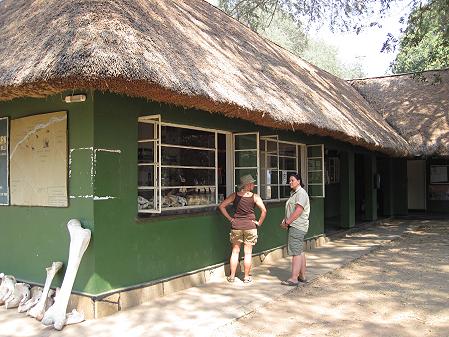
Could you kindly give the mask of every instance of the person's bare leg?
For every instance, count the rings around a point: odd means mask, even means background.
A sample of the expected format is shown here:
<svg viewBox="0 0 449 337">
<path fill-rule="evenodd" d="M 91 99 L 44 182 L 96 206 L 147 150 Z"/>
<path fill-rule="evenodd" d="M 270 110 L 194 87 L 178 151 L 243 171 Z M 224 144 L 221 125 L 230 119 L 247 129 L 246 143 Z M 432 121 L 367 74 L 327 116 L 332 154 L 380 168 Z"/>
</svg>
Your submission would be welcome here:
<svg viewBox="0 0 449 337">
<path fill-rule="evenodd" d="M 294 283 L 296 283 L 298 282 L 298 278 L 300 271 L 301 255 L 292 256 L 292 258 L 291 276 L 288 280 Z"/>
<path fill-rule="evenodd" d="M 302 280 L 306 280 L 306 257 L 304 251 L 300 256 L 300 269 L 298 277 Z"/>
<path fill-rule="evenodd" d="M 232 252 L 230 260 L 230 278 L 234 278 L 235 276 L 237 267 L 239 263 L 240 243 L 233 243 L 232 246 Z"/>
<path fill-rule="evenodd" d="M 250 272 L 252 260 L 252 251 L 253 245 L 249 244 L 244 244 L 244 270 L 245 278 L 247 278 L 250 276 Z"/>
</svg>

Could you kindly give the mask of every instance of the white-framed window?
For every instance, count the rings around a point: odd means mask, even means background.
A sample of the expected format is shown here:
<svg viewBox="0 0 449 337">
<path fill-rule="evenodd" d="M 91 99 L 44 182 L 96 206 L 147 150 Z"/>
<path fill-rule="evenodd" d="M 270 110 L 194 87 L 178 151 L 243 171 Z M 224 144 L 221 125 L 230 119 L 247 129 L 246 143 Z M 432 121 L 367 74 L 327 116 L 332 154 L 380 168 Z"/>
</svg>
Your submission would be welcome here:
<svg viewBox="0 0 449 337">
<path fill-rule="evenodd" d="M 262 136 L 260 141 L 261 163 L 261 197 L 265 200 L 279 200 L 288 198 L 290 195 L 290 190 L 288 178 L 291 174 L 304 171 L 303 159 L 304 148 L 303 144 L 293 142 L 281 141 L 277 135 L 271 136 Z"/>
<path fill-rule="evenodd" d="M 181 209 L 205 207 L 220 203 L 232 187 L 230 181 L 230 164 L 231 134 L 221 131 L 161 122 L 158 116 L 139 117 L 138 156 L 138 213 L 159 213 L 164 210 L 171 209 Z"/>
<path fill-rule="evenodd" d="M 325 191 L 324 176 L 325 172 L 324 167 L 324 147 L 323 143 L 318 145 L 307 145 L 307 180 L 308 192 L 309 196 L 314 197 L 325 197 Z"/>
<path fill-rule="evenodd" d="M 234 168 L 234 191 L 237 191 L 237 185 L 239 182 L 241 177 L 250 173 L 256 181 L 257 194 L 260 194 L 260 174 L 259 139 L 259 132 L 249 132 L 247 133 L 234 133 L 233 136 Z"/>
</svg>

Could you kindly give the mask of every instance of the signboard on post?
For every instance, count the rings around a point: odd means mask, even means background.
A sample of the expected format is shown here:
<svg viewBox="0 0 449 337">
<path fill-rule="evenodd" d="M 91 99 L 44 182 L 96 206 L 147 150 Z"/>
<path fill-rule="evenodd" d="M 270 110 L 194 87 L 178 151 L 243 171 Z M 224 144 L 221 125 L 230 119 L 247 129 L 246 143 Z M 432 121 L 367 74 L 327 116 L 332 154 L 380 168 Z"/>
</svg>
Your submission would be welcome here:
<svg viewBox="0 0 449 337">
<path fill-rule="evenodd" d="M 4 117 L 0 119 L 0 205 L 9 205 L 9 176 L 8 172 L 9 168 L 9 117 Z"/>
</svg>

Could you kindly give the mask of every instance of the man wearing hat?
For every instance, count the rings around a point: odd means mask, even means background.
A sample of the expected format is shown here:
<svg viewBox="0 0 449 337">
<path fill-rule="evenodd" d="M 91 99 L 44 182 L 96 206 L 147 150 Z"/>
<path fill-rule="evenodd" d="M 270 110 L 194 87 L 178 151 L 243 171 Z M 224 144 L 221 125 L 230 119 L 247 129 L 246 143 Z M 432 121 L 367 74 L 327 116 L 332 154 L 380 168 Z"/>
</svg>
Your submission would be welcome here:
<svg viewBox="0 0 449 337">
<path fill-rule="evenodd" d="M 257 228 L 261 226 L 266 216 L 266 209 L 260 196 L 252 192 L 255 186 L 256 180 L 249 174 L 240 177 L 239 191 L 231 194 L 219 205 L 219 209 L 229 222 L 231 226 L 230 239 L 232 247 L 232 252 L 230 260 L 230 274 L 227 278 L 228 282 L 234 283 L 235 275 L 239 260 L 240 247 L 243 242 L 244 246 L 244 283 L 250 283 L 252 280 L 250 273 L 252 258 L 252 249 L 257 241 Z M 233 203 L 235 212 L 232 218 L 225 208 Z M 254 210 L 256 205 L 261 210 L 260 220 L 256 221 Z"/>
</svg>

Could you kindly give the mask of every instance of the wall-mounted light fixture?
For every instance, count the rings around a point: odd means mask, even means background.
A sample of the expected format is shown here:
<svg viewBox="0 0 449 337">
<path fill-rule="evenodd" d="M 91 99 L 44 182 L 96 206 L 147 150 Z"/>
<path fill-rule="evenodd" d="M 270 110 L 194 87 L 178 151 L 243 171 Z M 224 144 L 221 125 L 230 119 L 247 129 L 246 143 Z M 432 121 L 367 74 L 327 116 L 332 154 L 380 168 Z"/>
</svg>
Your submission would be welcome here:
<svg viewBox="0 0 449 337">
<path fill-rule="evenodd" d="M 78 94 L 76 95 L 69 95 L 65 96 L 65 99 L 64 99 L 66 103 L 73 103 L 82 102 L 86 101 L 86 95 L 84 94 Z"/>
</svg>

